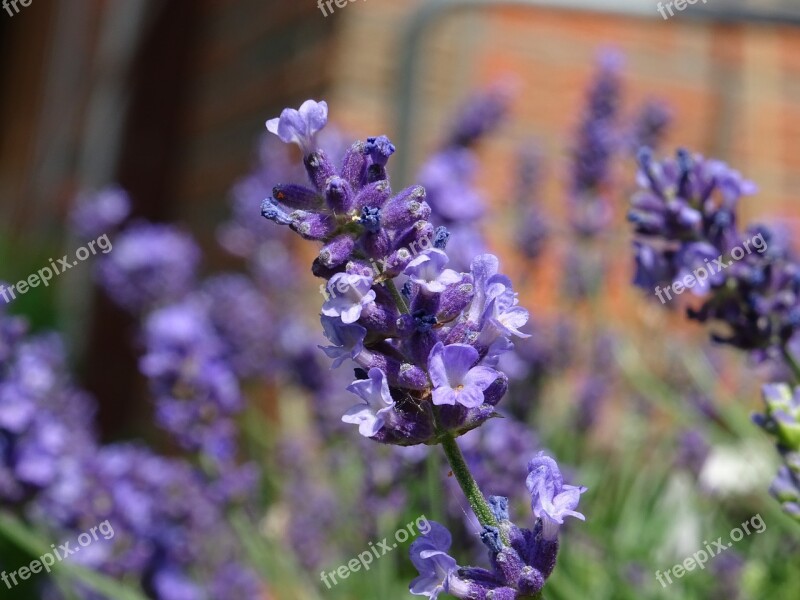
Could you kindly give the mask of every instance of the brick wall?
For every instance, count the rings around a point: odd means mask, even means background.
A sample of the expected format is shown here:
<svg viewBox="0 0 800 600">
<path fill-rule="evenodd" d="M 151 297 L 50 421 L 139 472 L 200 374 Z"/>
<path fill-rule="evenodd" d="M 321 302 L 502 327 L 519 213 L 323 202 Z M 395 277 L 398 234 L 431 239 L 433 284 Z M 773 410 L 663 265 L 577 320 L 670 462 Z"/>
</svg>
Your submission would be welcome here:
<svg viewBox="0 0 800 600">
<path fill-rule="evenodd" d="M 511 183 L 506 175 L 518 143 L 532 135 L 541 141 L 546 154 L 550 176 L 545 196 L 550 214 L 563 217 L 563 185 L 568 167 L 567 154 L 597 49 L 611 44 L 627 53 L 626 86 L 626 111 L 630 112 L 648 95 L 666 99 L 676 110 L 676 121 L 666 148 L 682 145 L 727 160 L 758 183 L 762 193 L 742 206 L 746 218 L 780 215 L 800 216 L 796 203 L 800 172 L 800 36 L 796 27 L 718 25 L 676 17 L 665 23 L 656 13 L 651 19 L 605 16 L 593 13 L 540 9 L 493 9 L 485 12 L 462 12 L 433 27 L 424 44 L 424 61 L 415 83 L 414 146 L 400 149 L 411 154 L 416 165 L 447 124 L 451 109 L 469 90 L 512 74 L 520 84 L 511 122 L 481 149 L 484 160 L 481 186 L 494 204 L 487 228 L 495 248 L 520 272 L 528 267 L 515 261 L 509 242 L 514 216 L 508 200 Z M 399 64 L 404 27 L 418 2 L 376 1 L 351 6 L 343 19 L 334 87 L 329 94 L 333 118 L 343 121 L 361 136 L 383 132 L 395 136 Z M 631 265 L 629 229 L 624 222 L 626 196 L 617 198 L 617 218 L 612 237 L 603 249 L 614 263 L 611 305 L 628 289 Z M 546 261 L 535 279 L 534 302 L 553 305 L 560 276 L 556 261 Z M 631 304 L 616 303 L 617 313 L 625 312 Z M 630 181 L 630 170 L 620 174 Z"/>
</svg>

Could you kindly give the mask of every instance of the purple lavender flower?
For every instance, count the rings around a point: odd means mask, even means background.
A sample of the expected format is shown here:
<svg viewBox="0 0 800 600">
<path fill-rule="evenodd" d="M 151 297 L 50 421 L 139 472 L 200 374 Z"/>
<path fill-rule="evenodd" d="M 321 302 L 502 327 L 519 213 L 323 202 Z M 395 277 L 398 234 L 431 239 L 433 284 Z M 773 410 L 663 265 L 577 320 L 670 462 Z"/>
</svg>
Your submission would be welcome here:
<svg viewBox="0 0 800 600">
<path fill-rule="evenodd" d="M 689 317 L 701 322 L 718 321 L 727 325 L 730 331 L 729 336 L 713 335 L 714 340 L 754 352 L 757 357 L 777 357 L 791 340 L 797 328 L 799 309 L 793 300 L 800 289 L 800 282 L 795 274 L 798 268 L 793 256 L 785 250 L 769 251 L 772 231 L 763 226 L 750 228 L 743 233 L 737 229 L 737 206 L 740 198 L 755 192 L 755 186 L 725 164 L 680 150 L 677 159 L 656 163 L 647 150 L 640 155 L 639 192 L 633 198 L 629 219 L 642 239 L 640 252 L 645 260 L 640 260 L 637 282 L 647 286 L 657 281 L 656 293 L 666 300 L 664 295 L 673 281 L 690 273 L 702 284 L 697 287 L 705 301 L 700 308 L 688 310 Z"/>
<path fill-rule="evenodd" d="M 659 147 L 662 140 L 673 119 L 673 113 L 669 106 L 660 101 L 651 99 L 646 101 L 636 119 L 630 135 L 630 148 L 634 155 L 643 147 L 655 149 Z"/>
<path fill-rule="evenodd" d="M 553 460 L 540 454 L 531 461 L 532 471 L 528 478 L 529 488 L 533 485 L 539 491 L 532 493 L 539 498 L 532 505 L 538 518 L 533 530 L 520 529 L 510 519 L 508 498 L 493 496 L 488 499 L 489 506 L 499 526 L 484 526 L 480 537 L 488 549 L 492 568 L 460 567 L 448 553 L 451 543 L 450 533 L 444 528 L 433 523 L 431 532 L 415 541 L 410 550 L 411 558 L 421 575 L 411 583 L 411 593 L 436 598 L 442 591 L 462 600 L 478 598 L 499 598 L 510 600 L 539 597 L 547 579 L 555 567 L 558 549 L 558 522 L 552 520 L 554 516 L 562 522 L 564 516 L 574 516 L 583 519 L 583 515 L 574 511 L 583 489 L 564 485 L 558 467 Z M 539 510 L 544 503 L 546 510 Z"/>
<path fill-rule="evenodd" d="M 342 417 L 343 422 L 359 425 L 359 434 L 365 437 L 374 437 L 390 417 L 395 403 L 391 396 L 389 388 L 385 374 L 380 369 L 374 368 L 368 372 L 368 379 L 354 381 L 347 389 L 361 398 L 365 403 L 353 406 Z"/>
<path fill-rule="evenodd" d="M 328 286 L 328 297 L 322 308 L 322 315 L 330 317 L 339 317 L 344 324 L 351 324 L 356 322 L 360 317 L 364 308 L 373 303 L 376 297 L 376 292 L 371 289 L 374 280 L 370 276 L 342 273 L 338 273 L 330 279 Z"/>
<path fill-rule="evenodd" d="M 510 103 L 513 93 L 513 85 L 509 83 L 500 83 L 483 92 L 474 94 L 461 108 L 452 128 L 446 146 L 451 147 L 470 147 L 490 132 L 495 130 L 508 113 Z"/>
<path fill-rule="evenodd" d="M 188 450 L 201 451 L 220 462 L 229 462 L 235 453 L 234 431 L 227 419 L 241 410 L 243 403 L 237 378 L 224 357 L 223 344 L 215 332 L 201 303 L 188 301 L 158 310 L 150 315 L 145 324 L 146 355 L 141 359 L 141 370 L 150 380 L 151 388 L 156 398 L 156 416 L 160 425 L 178 437 L 178 441 Z"/>
<path fill-rule="evenodd" d="M 199 297 L 202 302 L 207 301 L 208 316 L 224 347 L 222 351 L 235 372 L 239 377 L 250 377 L 258 375 L 271 375 L 275 372 L 274 348 L 273 344 L 275 325 L 273 308 L 262 291 L 255 286 L 250 278 L 237 274 L 222 274 L 208 279 L 204 282 Z"/>
<path fill-rule="evenodd" d="M 460 404 L 468 408 L 475 408 L 484 403 L 484 392 L 499 376 L 498 372 L 486 366 L 475 366 L 479 359 L 479 352 L 471 346 L 464 344 L 454 344 L 446 346 L 440 341 L 433 347 L 428 360 L 428 368 L 433 386 L 433 404 L 438 405 L 451 405 Z"/>
<path fill-rule="evenodd" d="M 86 394 L 75 388 L 65 370 L 66 358 L 59 338 L 50 335 L 26 340 L 15 340 L 6 359 L 0 363 L 0 454 L 0 498 L 5 502 L 17 503 L 29 500 L 34 495 L 52 484 L 67 464 L 90 452 L 95 439 L 92 424 L 93 406 Z M 0 315 L 4 322 L 8 318 Z"/>
<path fill-rule="evenodd" d="M 770 493 L 780 502 L 783 509 L 789 516 L 800 522 L 800 452 L 794 456 L 795 465 L 791 466 L 789 464 L 781 466 L 775 479 L 770 488 Z"/>
<path fill-rule="evenodd" d="M 364 342 L 367 331 L 364 327 L 356 324 L 344 324 L 341 319 L 322 315 L 321 321 L 326 338 L 334 345 L 330 346 L 319 346 L 329 358 L 333 359 L 332 368 L 337 368 L 348 358 L 355 360 L 364 349 Z"/>
<path fill-rule="evenodd" d="M 98 276 L 103 288 L 117 304 L 133 313 L 144 312 L 158 305 L 180 299 L 193 287 L 201 253 L 191 237 L 170 226 L 138 223 L 129 227 L 115 240 L 114 251 L 105 256 L 98 264 Z"/>
<path fill-rule="evenodd" d="M 430 530 L 412 543 L 409 552 L 411 560 L 420 574 L 410 585 L 409 589 L 412 595 L 426 596 L 431 600 L 436 600 L 440 594 L 446 591 L 447 580 L 452 573 L 459 568 L 455 560 L 447 554 L 452 543 L 451 533 L 443 526 L 436 522 L 430 522 Z"/>
<path fill-rule="evenodd" d="M 285 143 L 296 143 L 302 150 L 307 156 L 315 147 L 317 133 L 326 126 L 328 118 L 328 107 L 326 101 L 318 102 L 307 100 L 300 106 L 299 110 L 288 108 L 284 110 L 279 118 L 270 119 L 266 123 L 267 130 L 276 135 Z"/>
<path fill-rule="evenodd" d="M 94 194 L 83 194 L 79 196 L 70 216 L 72 228 L 81 239 L 92 240 L 115 229 L 128 217 L 131 211 L 131 202 L 127 193 L 119 187 L 114 186 L 103 189 Z"/>
<path fill-rule="evenodd" d="M 444 251 L 437 249 L 430 249 L 414 258 L 406 267 L 404 272 L 412 282 L 418 285 L 421 289 L 430 294 L 443 293 L 448 286 L 461 281 L 461 275 L 454 270 L 445 268 L 449 260 L 447 255 Z"/>
<path fill-rule="evenodd" d="M 107 522 L 110 535 L 74 557 L 83 566 L 120 580 L 135 581 L 159 599 L 169 600 L 198 592 L 203 599 L 223 600 L 228 597 L 253 597 L 247 594 L 260 587 L 257 577 L 241 560 L 242 549 L 226 522 L 225 507 L 209 491 L 205 481 L 191 465 L 180 460 L 163 458 L 134 445 L 112 445 L 99 448 L 83 460 L 74 462 L 37 500 L 31 511 L 59 536 Z M 230 586 L 224 595 L 219 595 L 219 578 L 227 578 Z M 216 591 L 208 595 L 209 585 Z M 233 569 L 239 574 L 232 578 Z"/>
<path fill-rule="evenodd" d="M 419 180 L 427 192 L 427 200 L 431 207 L 435 218 L 449 227 L 452 223 L 476 221 L 485 213 L 485 202 L 474 186 L 477 170 L 477 159 L 469 149 L 456 148 L 441 152 L 427 161 L 420 171 Z"/>
<path fill-rule="evenodd" d="M 489 419 L 508 386 L 507 376 L 493 370 L 499 356 L 514 347 L 509 338 L 526 336 L 518 329 L 527 321 L 528 313 L 519 304 L 509 279 L 499 273 L 497 258 L 488 255 L 478 258 L 471 273 L 459 273 L 450 267 L 450 255 L 444 250 L 448 239 L 427 220 L 431 213 L 423 187 L 413 185 L 393 195 L 385 169 L 394 146 L 383 136 L 352 144 L 338 171 L 320 148 L 311 149 L 304 162 L 311 186 L 278 187 L 264 205 L 261 213 L 270 220 L 293 229 L 303 237 L 321 242 L 320 252 L 311 272 L 327 281 L 322 313 L 327 337 L 334 344 L 323 349 L 339 366 L 348 357 L 367 373 L 376 368 L 383 373 L 392 401 L 371 409 L 360 407 L 350 417 L 360 419 L 372 439 L 387 444 L 410 445 L 433 442 L 437 426 L 459 436 Z M 478 354 L 465 373 L 449 373 L 450 365 L 442 366 L 442 377 L 459 376 L 448 394 L 441 385 L 433 384 L 427 369 L 431 352 L 437 344 L 466 346 L 465 352 Z M 378 410 L 384 416 L 378 426 Z M 446 397 L 446 405 L 435 404 Z"/>
<path fill-rule="evenodd" d="M 541 451 L 535 458 L 530 461 L 528 468 L 529 472 L 526 485 L 531 495 L 531 507 L 535 516 L 541 520 L 543 526 L 542 533 L 545 540 L 555 540 L 565 517 L 571 516 L 585 521 L 584 515 L 576 511 L 581 494 L 587 491 L 585 487 L 567 485 L 563 483 L 563 478 L 556 462 Z"/>
<path fill-rule="evenodd" d="M 605 228 L 610 220 L 610 206 L 605 194 L 611 175 L 611 161 L 618 145 L 618 135 L 616 131 L 616 120 L 619 108 L 621 87 L 620 72 L 623 60 L 620 53 L 613 51 L 605 51 L 599 57 L 597 74 L 589 91 L 584 115 L 579 128 L 573 154 L 571 201 L 571 218 L 573 227 L 578 234 L 589 237 L 596 235 Z"/>
</svg>

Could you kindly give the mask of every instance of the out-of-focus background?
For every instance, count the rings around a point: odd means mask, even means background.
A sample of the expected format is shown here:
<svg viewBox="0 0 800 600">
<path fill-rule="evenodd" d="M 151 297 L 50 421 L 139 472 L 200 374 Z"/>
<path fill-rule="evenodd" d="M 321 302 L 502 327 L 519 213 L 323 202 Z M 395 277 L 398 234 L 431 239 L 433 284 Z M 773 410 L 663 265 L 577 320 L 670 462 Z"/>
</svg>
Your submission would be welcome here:
<svg viewBox="0 0 800 600">
<path fill-rule="evenodd" d="M 509 91 L 509 115 L 475 150 L 480 161 L 476 185 L 488 204 L 482 229 L 536 321 L 554 330 L 565 313 L 571 320 L 575 362 L 536 393 L 535 411 L 524 410 L 541 442 L 590 487 L 587 530 L 571 529 L 547 600 L 586 598 L 763 598 L 796 599 L 798 542 L 766 489 L 778 463 L 769 441 L 747 422 L 766 374 L 734 351 L 710 347 L 703 327 L 686 323 L 681 310 L 667 310 L 632 288 L 632 235 L 624 219 L 634 182 L 635 151 L 621 152 L 614 170 L 613 220 L 606 233 L 584 252 L 600 255 L 610 268 L 602 292 L 590 308 L 565 299 L 565 258 L 574 244 L 567 227 L 570 162 L 589 84 L 596 73 L 598 52 L 622 52 L 623 114 L 632 115 L 651 98 L 668 105 L 672 122 L 657 152 L 671 155 L 679 145 L 726 161 L 758 184 L 759 194 L 741 201 L 742 221 L 767 220 L 797 232 L 797 191 L 800 187 L 800 5 L 794 0 L 701 0 L 666 19 L 652 0 L 479 1 L 357 0 L 323 10 L 312 0 L 32 0 L 30 6 L 0 11 L 0 279 L 15 282 L 80 245 L 65 226 L 78 194 L 117 183 L 131 195 L 134 218 L 181 223 L 203 245 L 205 273 L 237 265 L 217 244 L 220 223 L 229 217 L 232 184 L 254 170 L 267 119 L 310 98 L 328 100 L 332 122 L 348 141 L 386 133 L 398 147 L 390 169 L 395 190 L 412 183 L 426 157 L 438 149 L 458 107 L 475 91 L 498 86 Z M 57 328 L 66 334 L 70 358 L 82 385 L 97 398 L 100 435 L 104 441 L 144 438 L 173 450 L 154 430 L 146 382 L 138 372 L 137 323 L 100 290 L 87 263 L 60 276 L 55 284 L 20 297 L 11 310 L 29 317 L 37 330 Z M 717 537 L 761 510 L 769 530 L 716 570 L 662 592 L 649 571 L 695 549 L 686 539 Z M 538 261 L 527 261 L 515 245 L 520 214 L 513 174 L 520 147 L 534 140 L 543 166 L 538 201 L 554 232 Z M 393 561 L 402 576 L 383 566 L 380 586 L 365 577 L 331 591 L 335 598 L 399 597 L 410 576 L 405 555 Z M 266 384 L 247 390 L 276 431 L 294 427 L 293 394 Z M 291 309 L 314 326 L 321 299 L 310 271 L 287 271 L 307 293 Z M 316 567 L 333 568 L 366 543 L 396 529 L 390 520 L 341 551 L 332 540 Z M 279 500 L 261 518 L 264 531 L 280 530 L 293 503 L 276 491 Z M 601 386 L 605 399 L 595 421 L 576 425 L 575 413 L 601 405 L 591 394 Z M 316 598 L 301 590 L 292 594 L 270 581 L 274 598 Z M 313 249 L 289 242 L 288 250 L 310 265 Z M 460 513 L 444 499 L 431 514 Z M 592 384 L 603 369 L 614 372 L 612 383 Z M 604 349 L 602 329 L 612 330 L 615 350 Z M 508 402 L 524 403 L 527 388 L 517 388 Z M 736 473 L 763 470 L 755 482 Z"/>
<path fill-rule="evenodd" d="M 647 97 L 661 97 L 673 107 L 676 117 L 665 148 L 679 144 L 727 160 L 759 183 L 760 196 L 742 209 L 746 215 L 793 214 L 793 197 L 800 183 L 800 10 L 792 0 L 757 1 L 713 0 L 691 6 L 665 21 L 650 0 L 602 2 L 516 2 L 355 1 L 326 15 L 312 1 L 68 1 L 36 0 L 13 17 L 3 10 L 0 25 L 3 63 L 0 72 L 0 190 L 4 252 L 14 248 L 5 278 L 29 273 L 24 247 L 57 246 L 65 216 L 77 191 L 117 182 L 131 193 L 137 215 L 156 220 L 181 220 L 212 250 L 213 229 L 228 209 L 225 200 L 230 184 L 249 167 L 266 118 L 309 97 L 326 98 L 337 123 L 358 137 L 382 132 L 405 142 L 398 158 L 405 180 L 435 143 L 453 108 L 472 89 L 507 78 L 514 82 L 513 123 L 482 148 L 483 175 L 478 183 L 498 205 L 490 218 L 502 222 L 510 208 L 502 199 L 510 184 L 500 178 L 520 140 L 535 135 L 549 161 L 547 207 L 557 215 L 564 203 L 556 191 L 567 175 L 566 154 L 597 49 L 611 45 L 626 53 L 626 103 L 632 106 Z M 27 304 L 79 307 L 92 298 L 93 310 L 61 319 L 86 318 L 90 323 L 70 326 L 88 352 L 85 373 L 88 386 L 102 397 L 118 399 L 100 413 L 110 433 L 126 427 L 139 409 L 129 356 L 118 342 L 126 323 L 92 291 L 78 273 L 60 298 L 25 298 Z M 546 304 L 556 274 L 546 270 L 536 300 Z M 502 254 L 508 239 L 501 227 L 486 228 Z M 620 251 L 621 278 L 630 272 L 627 253 Z M 621 251 L 628 242 L 620 227 Z"/>
</svg>

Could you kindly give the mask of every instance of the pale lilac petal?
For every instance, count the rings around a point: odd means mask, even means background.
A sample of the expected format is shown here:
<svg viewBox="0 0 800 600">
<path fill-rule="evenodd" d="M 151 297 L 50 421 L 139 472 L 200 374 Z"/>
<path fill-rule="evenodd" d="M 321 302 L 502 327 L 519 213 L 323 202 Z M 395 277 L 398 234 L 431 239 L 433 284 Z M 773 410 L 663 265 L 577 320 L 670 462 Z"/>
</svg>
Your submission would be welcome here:
<svg viewBox="0 0 800 600">
<path fill-rule="evenodd" d="M 369 406 L 364 404 L 359 404 L 349 408 L 342 417 L 342 421 L 346 423 L 359 425 L 359 434 L 365 437 L 372 437 L 377 434 L 384 424 L 383 419 L 371 411 Z"/>
<path fill-rule="evenodd" d="M 428 362 L 428 369 L 431 381 L 436 389 L 448 385 L 447 372 L 444 363 L 444 343 L 438 342 L 430 352 Z"/>
<path fill-rule="evenodd" d="M 485 366 L 478 366 L 471 369 L 464 380 L 464 385 L 473 385 L 481 390 L 485 390 L 498 378 L 499 374 L 496 370 Z"/>
<path fill-rule="evenodd" d="M 434 405 L 456 405 L 457 396 L 456 392 L 452 388 L 446 387 L 441 387 L 433 390 L 432 395 L 432 400 Z"/>
<path fill-rule="evenodd" d="M 457 402 L 463 406 L 470 408 L 475 408 L 481 406 L 484 400 L 484 395 L 481 389 L 473 385 L 468 385 L 463 388 L 455 392 Z"/>
<path fill-rule="evenodd" d="M 299 110 L 300 115 L 309 128 L 308 133 L 313 135 L 325 127 L 328 120 L 328 105 L 326 101 L 316 102 L 312 100 L 306 100 L 301 106 Z"/>
<path fill-rule="evenodd" d="M 479 357 L 478 351 L 471 346 L 464 344 L 452 344 L 444 347 L 443 357 L 445 366 L 447 371 L 447 378 L 450 386 L 454 388 L 463 384 L 466 376 L 470 369 L 477 361 Z"/>
</svg>

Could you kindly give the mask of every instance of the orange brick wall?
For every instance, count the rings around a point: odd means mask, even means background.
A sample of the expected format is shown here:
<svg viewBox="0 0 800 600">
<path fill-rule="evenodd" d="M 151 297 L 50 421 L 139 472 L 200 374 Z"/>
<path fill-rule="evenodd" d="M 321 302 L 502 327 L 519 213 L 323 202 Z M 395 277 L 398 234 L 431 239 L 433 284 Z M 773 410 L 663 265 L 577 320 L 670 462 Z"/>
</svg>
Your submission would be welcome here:
<svg viewBox="0 0 800 600">
<path fill-rule="evenodd" d="M 484 146 L 481 185 L 494 206 L 486 228 L 496 249 L 508 260 L 514 260 L 508 234 L 515 218 L 509 206 L 512 182 L 507 178 L 517 144 L 534 135 L 545 149 L 549 177 L 545 200 L 550 214 L 563 218 L 564 184 L 568 167 L 568 151 L 597 49 L 611 44 L 627 54 L 625 112 L 629 115 L 648 95 L 663 98 L 673 106 L 677 117 L 666 148 L 682 145 L 725 159 L 760 184 L 761 193 L 742 207 L 746 220 L 773 215 L 800 215 L 796 205 L 800 163 L 800 33 L 789 27 L 707 25 L 676 17 L 668 21 L 540 9 L 490 10 L 482 12 L 461 12 L 434 27 L 425 42 L 424 63 L 414 89 L 417 97 L 413 148 L 401 148 L 400 152 L 411 152 L 417 165 L 447 124 L 452 107 L 472 89 L 512 74 L 520 86 L 511 121 Z M 405 25 L 418 2 L 375 2 L 349 6 L 342 18 L 334 82 L 330 95 L 332 117 L 350 127 L 358 135 L 395 134 L 400 46 Z M 628 194 L 622 192 L 616 200 L 617 217 L 612 237 L 603 248 L 614 265 L 608 301 L 619 312 L 626 312 L 631 304 L 617 300 L 628 296 L 631 268 L 630 233 L 624 219 Z M 534 303 L 546 305 L 556 303 L 559 262 L 546 260 L 535 276 Z M 626 182 L 631 181 L 632 160 L 619 175 Z M 552 251 L 557 255 L 566 243 L 562 238 Z M 521 272 L 527 265 L 512 263 Z"/>
</svg>

